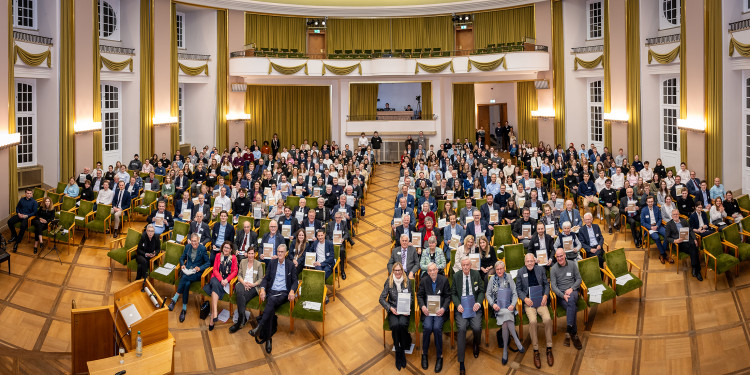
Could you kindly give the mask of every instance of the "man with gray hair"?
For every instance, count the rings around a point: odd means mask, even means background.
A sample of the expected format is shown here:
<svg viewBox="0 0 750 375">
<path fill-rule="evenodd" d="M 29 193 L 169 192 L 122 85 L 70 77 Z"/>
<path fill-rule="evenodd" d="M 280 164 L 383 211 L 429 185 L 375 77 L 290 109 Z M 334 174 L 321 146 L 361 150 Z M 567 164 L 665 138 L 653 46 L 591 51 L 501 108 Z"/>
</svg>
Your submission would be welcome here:
<svg viewBox="0 0 750 375">
<path fill-rule="evenodd" d="M 577 304 L 579 297 L 578 290 L 582 281 L 576 262 L 567 259 L 565 251 L 561 248 L 558 248 L 555 254 L 556 262 L 552 267 L 550 271 L 551 281 L 551 289 L 556 295 L 558 305 L 564 308 L 566 312 L 567 328 L 563 346 L 570 346 L 571 339 L 575 348 L 581 351 L 582 345 L 577 334 Z"/>
<path fill-rule="evenodd" d="M 398 237 L 400 245 L 395 247 L 392 251 L 392 255 L 389 260 L 387 266 L 388 273 L 390 274 L 394 263 L 399 263 L 403 266 L 404 272 L 408 275 L 409 279 L 413 279 L 419 267 L 419 257 L 414 247 L 410 245 L 410 236 L 406 234 L 402 234 Z"/>
<path fill-rule="evenodd" d="M 478 357 L 481 340 L 482 319 L 483 315 L 481 311 L 482 307 L 480 303 L 485 297 L 485 286 L 478 271 L 471 269 L 471 261 L 467 258 L 461 259 L 461 272 L 456 272 L 453 277 L 452 292 L 452 300 L 457 311 L 455 315 L 455 319 L 457 330 L 457 358 L 461 375 L 465 375 L 465 368 L 464 364 L 466 340 L 466 332 L 470 325 L 473 334 L 473 354 L 476 359 Z M 474 312 L 465 311 L 469 316 L 463 317 L 465 309 L 470 309 Z M 472 297 L 474 302 L 472 306 L 470 302 Z"/>
<path fill-rule="evenodd" d="M 550 302 L 549 297 L 550 289 L 547 279 L 544 267 L 539 266 L 533 253 L 527 253 L 525 256 L 525 267 L 519 269 L 516 280 L 516 286 L 518 298 L 522 301 L 525 314 L 529 317 L 529 321 L 530 335 L 534 352 L 534 363 L 536 368 L 541 368 L 541 362 L 538 343 L 537 330 L 537 315 L 541 317 L 544 325 L 546 344 L 546 357 L 548 365 L 552 366 L 554 362 L 554 358 L 552 352 L 552 331 L 553 325 L 548 306 Z M 530 287 L 541 288 L 541 301 L 531 299 Z"/>
<path fill-rule="evenodd" d="M 395 238 L 400 238 L 401 235 L 406 234 L 411 239 L 411 233 L 416 231 L 416 227 L 411 221 L 411 214 L 406 214 L 401 217 L 402 221 L 401 226 L 397 226 L 394 231 L 395 235 Z"/>
<path fill-rule="evenodd" d="M 442 338 L 443 334 L 442 329 L 444 321 L 448 318 L 447 314 L 451 300 L 450 295 L 450 286 L 446 276 L 439 274 L 437 265 L 431 261 L 427 268 L 427 273 L 429 277 L 422 277 L 420 283 L 417 295 L 418 304 L 424 317 L 423 326 L 422 360 L 421 362 L 422 368 L 426 370 L 429 366 L 428 355 L 431 337 L 434 333 L 436 350 L 436 355 L 435 372 L 441 372 L 443 362 L 442 353 Z M 430 240 L 435 239 L 432 236 Z M 433 307 L 432 311 L 429 307 Z"/>
</svg>

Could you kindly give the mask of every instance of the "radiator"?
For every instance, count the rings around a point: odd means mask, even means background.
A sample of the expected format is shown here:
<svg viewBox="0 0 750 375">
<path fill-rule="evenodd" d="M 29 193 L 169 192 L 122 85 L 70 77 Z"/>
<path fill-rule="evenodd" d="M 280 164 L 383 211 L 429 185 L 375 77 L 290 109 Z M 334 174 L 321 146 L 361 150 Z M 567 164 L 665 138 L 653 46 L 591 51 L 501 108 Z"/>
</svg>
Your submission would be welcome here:
<svg viewBox="0 0 750 375">
<path fill-rule="evenodd" d="M 37 187 L 42 186 L 43 182 L 43 166 L 39 165 L 39 166 L 24 167 L 17 170 L 18 176 L 18 188 L 21 189 L 29 187 Z"/>
<path fill-rule="evenodd" d="M 188 143 L 184 144 L 180 144 L 179 148 L 180 152 L 183 157 L 187 157 L 187 156 L 190 152 L 192 146 Z"/>
</svg>

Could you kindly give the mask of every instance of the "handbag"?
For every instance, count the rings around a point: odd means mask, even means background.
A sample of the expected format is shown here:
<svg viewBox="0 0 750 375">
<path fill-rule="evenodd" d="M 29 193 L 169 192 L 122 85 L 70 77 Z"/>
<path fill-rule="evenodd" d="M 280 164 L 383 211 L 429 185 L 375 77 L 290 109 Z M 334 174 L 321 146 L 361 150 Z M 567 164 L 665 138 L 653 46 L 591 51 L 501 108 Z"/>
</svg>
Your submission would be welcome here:
<svg viewBox="0 0 750 375">
<path fill-rule="evenodd" d="M 208 316 L 210 312 L 210 306 L 208 301 L 204 301 L 200 308 L 200 318 L 201 320 L 205 320 Z"/>
</svg>

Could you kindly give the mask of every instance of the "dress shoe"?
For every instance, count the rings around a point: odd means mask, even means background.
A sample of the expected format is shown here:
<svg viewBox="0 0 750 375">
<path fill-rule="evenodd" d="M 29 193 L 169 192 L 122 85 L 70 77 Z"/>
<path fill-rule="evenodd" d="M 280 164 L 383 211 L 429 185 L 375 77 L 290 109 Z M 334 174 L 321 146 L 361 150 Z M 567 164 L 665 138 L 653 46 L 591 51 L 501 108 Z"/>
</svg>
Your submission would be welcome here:
<svg viewBox="0 0 750 375">
<path fill-rule="evenodd" d="M 422 369 L 427 370 L 429 366 L 428 358 L 427 354 L 422 354 L 421 361 L 421 363 Z"/>
<path fill-rule="evenodd" d="M 256 335 L 258 331 L 258 327 L 260 326 L 257 326 L 257 327 L 250 330 L 247 332 L 252 336 L 256 336 Z"/>
<path fill-rule="evenodd" d="M 570 347 L 570 337 L 566 336 L 564 340 L 563 345 L 566 347 Z"/>
<path fill-rule="evenodd" d="M 551 347 L 547 347 L 546 352 L 547 362 L 549 367 L 553 366 L 554 362 L 554 358 Z"/>
<path fill-rule="evenodd" d="M 235 333 L 239 330 L 244 326 L 244 316 L 240 316 L 242 317 L 239 317 L 237 323 L 236 323 L 229 328 L 230 335 L 231 334 Z"/>
<path fill-rule="evenodd" d="M 270 338 L 266 341 L 265 345 L 265 349 L 268 354 L 270 354 L 272 351 L 272 339 Z"/>
<path fill-rule="evenodd" d="M 525 353 L 526 350 L 525 347 L 521 346 L 520 350 L 519 348 L 518 351 L 520 353 Z"/>
<path fill-rule="evenodd" d="M 33 252 L 33 254 L 37 254 L 38 252 L 38 247 L 34 247 Z"/>
<path fill-rule="evenodd" d="M 659 260 L 661 264 L 665 264 L 665 262 L 666 260 L 664 256 L 660 255 L 659 258 Z"/>
<path fill-rule="evenodd" d="M 179 316 L 179 320 L 181 323 L 184 322 L 186 313 L 186 310 L 182 310 Z"/>
<path fill-rule="evenodd" d="M 582 348 L 582 344 L 578 336 L 579 335 L 572 335 L 571 339 L 575 348 L 578 350 L 581 350 Z"/>
<path fill-rule="evenodd" d="M 540 369 L 541 367 L 541 363 L 540 354 L 538 350 L 534 350 L 534 354 L 533 358 L 534 364 L 537 369 Z"/>
<path fill-rule="evenodd" d="M 463 362 L 459 362 L 460 364 L 459 374 L 461 375 L 465 375 L 466 373 L 465 367 Z"/>
<path fill-rule="evenodd" d="M 608 232 L 610 235 L 613 234 L 613 229 L 611 228 L 610 227 Z"/>
<path fill-rule="evenodd" d="M 505 350 L 501 358 L 501 361 L 503 365 L 507 365 L 508 359 L 508 354 Z"/>
<path fill-rule="evenodd" d="M 344 280 L 346 280 L 346 274 L 343 270 L 341 273 L 341 278 Z"/>
<path fill-rule="evenodd" d="M 12 252 L 15 253 L 17 252 L 17 247 L 18 249 L 19 242 L 15 241 L 13 247 Z"/>
<path fill-rule="evenodd" d="M 44 242 L 41 242 L 43 243 L 40 243 L 39 247 L 40 251 L 42 251 L 46 248 L 46 244 L 48 243 Z"/>
<path fill-rule="evenodd" d="M 213 323 L 209 325 L 209 331 L 213 331 L 213 330 L 215 326 Z"/>
<path fill-rule="evenodd" d="M 12 242 L 16 242 L 18 238 L 16 236 L 12 236 L 8 241 L 9 243 Z"/>
<path fill-rule="evenodd" d="M 474 345 L 473 350 L 473 354 L 475 358 L 478 358 L 480 350 L 479 345 Z"/>
<path fill-rule="evenodd" d="M 692 276 L 696 277 L 698 281 L 703 281 L 703 278 L 700 272 L 700 271 L 693 270 L 692 272 Z"/>
<path fill-rule="evenodd" d="M 673 264 L 674 263 L 674 259 L 669 256 L 667 256 L 667 259 L 670 264 Z"/>
<path fill-rule="evenodd" d="M 174 300 L 170 300 L 170 302 L 168 306 L 168 309 L 169 311 L 173 311 L 176 303 Z"/>
<path fill-rule="evenodd" d="M 119 230 L 115 230 L 115 232 L 113 236 L 114 238 L 118 238 L 120 233 L 119 234 Z"/>
<path fill-rule="evenodd" d="M 434 372 L 437 373 L 441 372 L 443 365 L 443 359 L 442 357 L 438 357 L 436 360 Z"/>
</svg>

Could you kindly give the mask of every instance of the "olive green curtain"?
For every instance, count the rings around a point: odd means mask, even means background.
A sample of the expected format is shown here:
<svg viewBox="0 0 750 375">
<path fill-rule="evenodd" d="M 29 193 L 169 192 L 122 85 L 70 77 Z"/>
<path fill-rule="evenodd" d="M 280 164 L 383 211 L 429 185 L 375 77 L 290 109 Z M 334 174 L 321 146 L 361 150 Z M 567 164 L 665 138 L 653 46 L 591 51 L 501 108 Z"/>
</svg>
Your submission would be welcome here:
<svg viewBox="0 0 750 375">
<path fill-rule="evenodd" d="M 704 34 L 704 45 L 705 67 L 704 71 L 705 99 L 705 118 L 706 122 L 705 141 L 706 180 L 711 181 L 716 177 L 723 177 L 722 155 L 723 143 L 723 114 L 722 110 L 723 94 L 722 79 L 723 75 L 722 56 L 722 39 L 724 31 L 722 21 L 722 2 L 718 0 L 704 0 L 705 19 Z"/>
<path fill-rule="evenodd" d="M 99 18 L 98 5 L 98 0 L 91 0 L 92 4 L 92 24 L 93 58 L 93 67 L 95 67 L 92 72 L 93 80 L 93 122 L 101 122 L 101 87 L 100 83 L 101 55 L 99 49 L 99 27 L 98 22 Z M 93 159 L 94 164 L 99 161 L 102 161 L 102 130 L 93 132 Z"/>
<path fill-rule="evenodd" d="M 20 58 L 23 63 L 29 66 L 39 66 L 46 60 L 48 69 L 51 67 L 51 51 L 49 50 L 39 53 L 31 53 L 27 51 L 16 45 L 15 48 L 15 53 L 18 58 Z"/>
<path fill-rule="evenodd" d="M 538 110 L 537 93 L 535 86 L 535 82 L 531 81 L 529 82 L 518 82 L 516 90 L 517 94 L 517 109 L 518 135 L 520 140 L 525 140 L 534 144 L 538 144 L 538 119 L 531 117 L 531 111 Z"/>
<path fill-rule="evenodd" d="M 154 75 L 153 54 L 153 0 L 140 0 L 140 7 L 140 96 L 140 153 L 144 158 L 153 153 L 153 128 L 154 106 L 154 92 L 153 81 Z"/>
<path fill-rule="evenodd" d="M 376 120 L 378 101 L 378 90 L 379 84 L 375 83 L 352 83 L 350 86 L 350 110 L 349 108 L 350 121 L 365 121 Z"/>
<path fill-rule="evenodd" d="M 680 119 L 687 119 L 687 99 L 688 95 L 687 78 L 687 58 L 680 58 Z M 685 0 L 680 0 L 680 15 L 681 19 L 680 32 L 680 49 L 682 52 L 682 57 L 687 55 L 686 43 L 687 41 L 686 30 L 687 24 L 685 14 L 686 10 L 685 5 Z M 687 131 L 684 129 L 680 129 L 680 147 L 681 161 L 687 163 Z"/>
<path fill-rule="evenodd" d="M 626 0 L 626 70 L 627 92 L 627 111 L 629 116 L 628 133 L 628 151 L 627 155 L 632 156 L 636 154 L 642 155 L 641 116 L 640 65 L 640 30 L 639 19 L 640 15 L 639 4 L 639 0 Z"/>
<path fill-rule="evenodd" d="M 133 71 L 133 59 L 132 57 L 126 60 L 120 62 L 116 62 L 108 59 L 100 55 L 99 65 L 100 69 L 103 67 L 107 67 L 108 70 L 113 71 L 121 71 L 128 67 L 131 72 Z"/>
<path fill-rule="evenodd" d="M 574 70 L 578 70 L 580 66 L 585 69 L 593 69 L 603 63 L 604 55 L 601 55 L 596 58 L 592 60 L 589 61 L 583 60 L 577 57 L 574 60 Z"/>
<path fill-rule="evenodd" d="M 433 17 L 397 18 L 392 19 L 392 37 L 393 49 L 440 48 L 444 51 L 448 51 L 453 50 L 454 38 L 453 25 L 451 16 L 437 16 Z"/>
<path fill-rule="evenodd" d="M 554 125 L 554 134 L 555 144 L 564 146 L 566 137 L 565 132 L 565 90 L 564 86 L 565 78 L 564 74 L 565 50 L 563 34 L 563 9 L 561 0 L 552 0 L 552 30 L 553 34 L 552 38 L 553 50 L 553 89 L 554 99 L 553 104 L 555 112 Z"/>
<path fill-rule="evenodd" d="M 303 69 L 305 74 L 308 75 L 308 67 L 307 63 L 302 64 L 297 66 L 288 67 L 277 64 L 269 61 L 269 67 L 268 74 L 271 74 L 273 70 L 274 70 L 285 75 L 291 75 L 296 73 Z"/>
<path fill-rule="evenodd" d="M 190 67 L 180 63 L 178 63 L 179 69 L 186 74 L 191 76 L 195 76 L 199 75 L 203 73 L 207 76 L 209 75 L 208 67 L 208 63 L 197 67 Z"/>
<path fill-rule="evenodd" d="M 422 105 L 421 118 L 425 120 L 433 119 L 432 93 L 431 82 L 422 82 L 421 87 Z"/>
<path fill-rule="evenodd" d="M 59 4 L 61 8 L 60 29 L 60 107 L 59 131 L 60 153 L 60 174 L 62 181 L 75 174 L 75 133 L 74 129 L 75 119 L 75 24 L 74 20 L 75 6 L 73 1 L 63 1 Z"/>
<path fill-rule="evenodd" d="M 468 64 L 467 71 L 471 71 L 472 67 L 474 67 L 481 71 L 492 71 L 501 66 L 507 70 L 507 66 L 505 56 L 504 56 L 496 60 L 487 62 L 481 62 L 475 61 L 470 58 L 468 60 Z"/>
<path fill-rule="evenodd" d="M 245 28 L 245 44 L 255 43 L 256 49 L 263 48 L 295 49 L 301 52 L 306 52 L 306 29 L 305 18 L 299 17 L 293 17 L 275 16 L 260 14 L 246 13 Z"/>
<path fill-rule="evenodd" d="M 465 138 L 473 139 L 476 127 L 475 100 L 474 84 L 453 84 L 453 135 L 454 139 Z"/>
<path fill-rule="evenodd" d="M 8 134 L 12 134 L 16 132 L 15 101 L 15 92 L 14 69 L 15 53 L 13 41 L 13 1 L 7 1 L 8 14 L 7 25 L 8 39 L 7 43 L 8 51 L 8 111 Z M 8 184 L 9 202 L 17 202 L 18 198 L 17 154 L 17 146 L 9 147 L 9 160 L 8 171 L 9 179 Z M 9 213 L 15 211 L 15 203 L 9 204 Z"/>
<path fill-rule="evenodd" d="M 305 138 L 311 143 L 316 140 L 321 145 L 323 141 L 331 139 L 331 113 L 330 86 L 282 86 L 248 85 L 246 95 L 246 113 L 251 114 L 251 120 L 246 123 L 246 144 L 251 144 L 253 140 L 258 140 L 259 145 L 264 140 L 270 140 L 273 134 L 277 133 L 281 139 L 281 143 L 287 145 L 293 144 L 300 145 Z"/>
<path fill-rule="evenodd" d="M 431 73 L 439 73 L 449 67 L 452 74 L 454 71 L 453 62 L 452 60 L 441 64 L 433 65 L 429 65 L 417 62 L 415 69 L 415 73 L 416 75 L 420 69 L 426 72 Z"/>
<path fill-rule="evenodd" d="M 667 64 L 673 62 L 676 58 L 680 56 L 681 45 L 676 47 L 676 48 L 669 52 L 663 54 L 655 52 L 649 48 L 648 55 L 648 63 L 651 64 L 652 60 L 656 60 L 657 63 L 662 64 Z"/>
<path fill-rule="evenodd" d="M 746 57 L 750 56 L 750 44 L 745 44 L 737 41 L 733 36 L 730 41 L 729 48 L 729 56 L 733 56 L 735 51 L 737 51 L 741 57 Z"/>
<path fill-rule="evenodd" d="M 514 42 L 520 42 L 524 40 L 524 37 L 535 37 L 534 5 L 510 9 L 476 13 L 474 16 L 473 28 L 474 38 L 474 48 L 478 49 L 487 47 L 487 45 L 492 44 Z"/>
<path fill-rule="evenodd" d="M 391 19 L 328 19 L 327 24 L 327 45 L 328 51 L 345 50 L 386 50 L 391 49 Z"/>
<path fill-rule="evenodd" d="M 610 62 L 610 46 L 609 0 L 603 0 L 603 46 L 602 63 L 604 71 L 603 88 L 603 113 L 611 113 L 611 72 L 609 64 Z M 611 152 L 612 148 L 612 137 L 611 133 L 612 129 L 612 125 L 610 121 L 605 120 L 603 123 L 603 130 L 604 146 L 608 148 Z"/>
<path fill-rule="evenodd" d="M 227 83 L 228 77 L 228 29 L 227 10 L 217 10 L 217 60 L 216 85 L 217 89 L 216 100 L 216 135 L 217 139 L 216 143 L 220 153 L 228 147 L 228 136 L 226 115 L 228 110 L 228 87 Z"/>
<path fill-rule="evenodd" d="M 359 75 L 363 75 L 362 74 L 361 62 L 347 67 L 339 67 L 323 63 L 322 71 L 322 75 L 325 75 L 327 70 L 336 75 L 347 75 L 353 72 L 355 69 L 358 70 Z"/>
<path fill-rule="evenodd" d="M 170 116 L 175 117 L 179 116 L 179 66 L 177 40 L 177 36 L 176 3 L 171 2 L 171 15 L 170 61 Z M 174 155 L 179 148 L 179 117 L 176 125 L 170 125 L 170 149 L 171 155 Z"/>
</svg>

